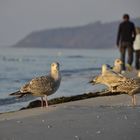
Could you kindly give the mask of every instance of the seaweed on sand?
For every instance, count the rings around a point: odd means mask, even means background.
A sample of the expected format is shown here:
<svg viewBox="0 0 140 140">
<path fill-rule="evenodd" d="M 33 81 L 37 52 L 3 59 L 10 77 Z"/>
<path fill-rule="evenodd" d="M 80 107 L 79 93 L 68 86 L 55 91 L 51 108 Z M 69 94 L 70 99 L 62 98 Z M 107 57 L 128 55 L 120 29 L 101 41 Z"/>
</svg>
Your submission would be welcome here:
<svg viewBox="0 0 140 140">
<path fill-rule="evenodd" d="M 68 97 L 63 97 L 65 96 L 61 97 L 55 98 L 48 101 L 48 104 L 51 105 L 63 103 L 74 101 L 87 99 L 89 98 L 93 98 L 103 96 L 109 96 L 123 94 L 121 93 L 117 93 L 119 92 L 113 93 L 109 91 L 103 91 L 101 92 L 96 92 L 92 93 L 94 92 L 85 93 L 80 95 L 76 95 Z M 21 108 L 20 110 L 28 109 L 32 108 L 39 107 L 41 106 L 41 102 L 40 100 L 37 100 L 30 102 L 28 106 L 26 107 Z M 44 100 L 44 104 L 45 106 L 45 102 Z"/>
</svg>

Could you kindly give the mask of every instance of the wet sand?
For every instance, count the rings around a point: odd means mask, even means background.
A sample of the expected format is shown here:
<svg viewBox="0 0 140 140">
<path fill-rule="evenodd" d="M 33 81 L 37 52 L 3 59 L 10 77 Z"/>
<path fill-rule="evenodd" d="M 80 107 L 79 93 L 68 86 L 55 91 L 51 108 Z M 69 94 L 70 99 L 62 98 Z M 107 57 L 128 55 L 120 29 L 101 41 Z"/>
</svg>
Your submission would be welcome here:
<svg viewBox="0 0 140 140">
<path fill-rule="evenodd" d="M 140 95 L 137 95 L 137 106 L 133 108 L 131 105 L 131 97 L 127 95 L 118 95 L 116 96 L 98 97 L 66 103 L 55 105 L 49 106 L 49 108 L 37 108 L 8 113 L 0 114 L 0 140 L 42 140 L 102 140 L 113 140 L 111 139 L 118 140 L 140 140 Z"/>
</svg>

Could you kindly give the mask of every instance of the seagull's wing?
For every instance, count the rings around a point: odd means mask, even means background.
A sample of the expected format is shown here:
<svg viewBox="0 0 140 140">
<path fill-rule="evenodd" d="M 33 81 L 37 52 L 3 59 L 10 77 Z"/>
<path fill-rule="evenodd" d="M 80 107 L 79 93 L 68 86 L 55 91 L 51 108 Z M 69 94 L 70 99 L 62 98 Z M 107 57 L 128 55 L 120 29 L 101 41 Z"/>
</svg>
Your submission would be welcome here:
<svg viewBox="0 0 140 140">
<path fill-rule="evenodd" d="M 34 94 L 44 93 L 48 91 L 51 91 L 52 89 L 52 87 L 55 81 L 54 80 L 51 76 L 40 76 L 42 77 L 38 77 L 33 79 L 28 83 L 24 85 L 21 89 L 21 92 L 30 92 Z"/>
<path fill-rule="evenodd" d="M 111 70 L 107 70 L 105 74 L 107 77 L 110 77 L 110 79 L 115 79 L 121 81 L 127 80 L 126 79 L 126 77 L 121 74 L 114 71 L 110 69 Z"/>
</svg>

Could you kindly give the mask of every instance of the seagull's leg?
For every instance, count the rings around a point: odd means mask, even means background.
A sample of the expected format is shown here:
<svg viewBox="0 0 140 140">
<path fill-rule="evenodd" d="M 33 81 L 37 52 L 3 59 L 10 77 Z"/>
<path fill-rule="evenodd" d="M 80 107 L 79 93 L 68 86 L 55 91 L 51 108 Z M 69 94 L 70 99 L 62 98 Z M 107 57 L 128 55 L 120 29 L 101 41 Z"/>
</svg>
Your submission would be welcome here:
<svg viewBox="0 0 140 140">
<path fill-rule="evenodd" d="M 45 97 L 46 107 L 48 107 L 47 95 L 45 95 Z"/>
<path fill-rule="evenodd" d="M 132 95 L 132 104 L 134 108 L 135 105 L 135 95 Z"/>
<path fill-rule="evenodd" d="M 134 95 L 134 105 L 136 105 L 136 95 Z"/>
<path fill-rule="evenodd" d="M 132 94 L 132 104 L 134 107 L 134 98 Z"/>
<path fill-rule="evenodd" d="M 47 95 L 44 95 L 45 99 L 46 107 L 48 107 L 48 104 Z"/>
<path fill-rule="evenodd" d="M 43 108 L 43 97 L 41 97 L 41 108 Z"/>
</svg>

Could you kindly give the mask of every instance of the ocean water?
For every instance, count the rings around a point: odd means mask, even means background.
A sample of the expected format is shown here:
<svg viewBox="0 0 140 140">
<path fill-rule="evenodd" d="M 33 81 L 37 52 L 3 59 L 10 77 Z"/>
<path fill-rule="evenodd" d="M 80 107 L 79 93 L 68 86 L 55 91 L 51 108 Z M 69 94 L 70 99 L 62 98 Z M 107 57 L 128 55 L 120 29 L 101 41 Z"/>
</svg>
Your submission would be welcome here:
<svg viewBox="0 0 140 140">
<path fill-rule="evenodd" d="M 102 89 L 102 86 L 93 86 L 88 83 L 92 76 L 96 75 L 100 72 L 102 64 L 108 64 L 112 65 L 115 58 L 119 58 L 119 52 L 115 49 L 106 50 L 82 49 L 78 50 L 74 49 L 75 50 L 67 49 L 46 49 L 42 48 L 36 49 L 32 48 L 26 49 L 28 48 L 1 48 L 0 53 L 0 113 L 5 112 L 14 111 L 28 105 L 29 102 L 36 99 L 35 97 L 29 96 L 18 100 L 14 97 L 10 97 L 9 94 L 18 90 L 24 84 L 30 80 L 34 77 L 38 77 L 39 76 L 48 74 L 50 69 L 50 65 L 53 61 L 57 61 L 60 63 L 60 67 L 62 76 L 62 81 L 59 90 L 54 94 L 48 97 L 50 99 L 63 96 L 68 96 L 82 94 L 86 92 L 93 91 L 98 91 Z"/>
</svg>

